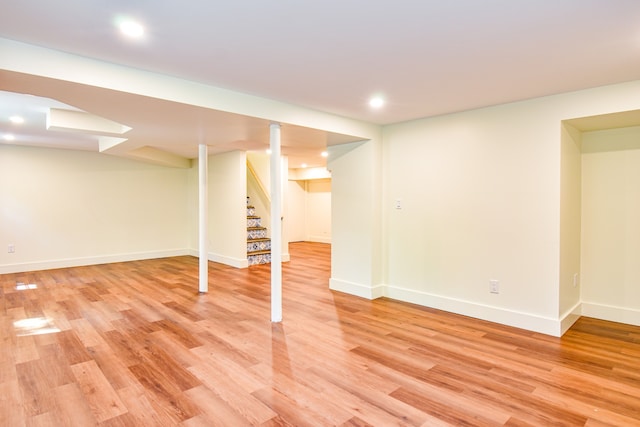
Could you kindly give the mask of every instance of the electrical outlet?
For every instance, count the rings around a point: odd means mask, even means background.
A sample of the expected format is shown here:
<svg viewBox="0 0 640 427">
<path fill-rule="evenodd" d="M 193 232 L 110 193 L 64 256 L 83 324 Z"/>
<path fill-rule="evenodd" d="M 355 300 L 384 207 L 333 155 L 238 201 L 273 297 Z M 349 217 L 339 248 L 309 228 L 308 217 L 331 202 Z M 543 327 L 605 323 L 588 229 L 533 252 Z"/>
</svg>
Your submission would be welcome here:
<svg viewBox="0 0 640 427">
<path fill-rule="evenodd" d="M 489 289 L 490 293 L 497 294 L 499 294 L 499 281 L 497 280 L 491 279 L 493 280 L 489 280 Z"/>
<path fill-rule="evenodd" d="M 13 244 L 9 244 L 8 247 L 8 253 L 15 253 L 15 245 Z"/>
<path fill-rule="evenodd" d="M 579 283 L 579 277 L 578 273 L 574 273 L 573 278 L 573 287 L 577 287 Z"/>
</svg>

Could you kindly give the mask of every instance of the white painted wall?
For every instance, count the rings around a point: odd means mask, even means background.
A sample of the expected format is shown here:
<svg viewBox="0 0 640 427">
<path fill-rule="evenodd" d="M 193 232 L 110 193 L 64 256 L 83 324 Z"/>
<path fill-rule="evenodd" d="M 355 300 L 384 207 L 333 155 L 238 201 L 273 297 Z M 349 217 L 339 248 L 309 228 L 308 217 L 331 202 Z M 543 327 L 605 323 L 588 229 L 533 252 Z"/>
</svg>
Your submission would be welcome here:
<svg viewBox="0 0 640 427">
<path fill-rule="evenodd" d="M 604 319 L 640 325 L 640 149 L 622 149 L 640 141 L 640 128 L 629 128 L 622 130 L 583 133 L 583 146 L 586 152 L 582 156 L 582 260 L 581 287 L 583 304 L 582 309 L 583 314 Z"/>
<path fill-rule="evenodd" d="M 288 241 L 304 241 L 324 243 L 331 243 L 331 178 L 303 180 L 290 180 L 287 187 L 288 209 L 285 218 L 288 225 L 287 231 Z"/>
<path fill-rule="evenodd" d="M 307 232 L 306 223 L 307 219 L 306 198 L 306 181 L 297 181 L 289 180 L 287 186 L 287 198 L 288 196 L 287 210 L 285 213 L 285 233 L 289 242 L 298 242 L 307 240 Z"/>
<path fill-rule="evenodd" d="M 381 138 L 377 137 L 371 140 L 329 147 L 328 168 L 332 175 L 331 219 L 332 223 L 332 247 L 330 288 L 367 298 L 376 298 L 382 296 L 384 291 L 382 273 L 383 255 L 381 196 L 382 198 Z"/>
<path fill-rule="evenodd" d="M 86 151 L 59 150 L 0 145 L 0 273 L 4 273 L 188 254 L 188 170 L 161 167 Z M 8 244 L 15 244 L 15 254 L 7 253 Z"/>
<path fill-rule="evenodd" d="M 385 294 L 391 297 L 555 335 L 560 335 L 563 326 L 560 312 L 576 301 L 573 291 L 565 292 L 560 285 L 575 267 L 577 258 L 560 255 L 563 250 L 576 250 L 576 231 L 561 229 L 576 214 L 577 198 L 561 204 L 561 192 L 576 187 L 577 151 L 567 144 L 563 162 L 561 121 L 565 119 L 636 109 L 640 107 L 640 81 L 626 84 L 599 88 L 394 125 L 384 128 L 384 184 Z M 489 294 L 489 279 L 500 280 L 500 294 Z M 351 215 L 334 208 L 333 221 Z M 561 249 L 561 236 L 569 237 L 568 246 Z M 334 227 L 334 240 L 341 243 L 341 237 Z M 334 193 L 343 181 L 336 181 L 334 173 Z M 395 209 L 396 199 L 402 200 L 402 209 Z M 363 160 L 352 158 L 354 164 Z"/>
<path fill-rule="evenodd" d="M 581 133 L 569 124 L 563 124 L 561 128 L 561 182 L 560 205 L 560 237 L 559 312 L 560 319 L 565 319 L 561 332 L 566 331 L 580 315 L 580 295 L 579 280 L 581 256 L 581 140 Z"/>
<path fill-rule="evenodd" d="M 247 188 L 246 175 L 246 154 L 240 150 L 226 153 L 210 156 L 208 165 L 209 175 L 209 256 L 211 260 L 242 268 L 247 267 L 246 252 L 246 192 Z"/>
<path fill-rule="evenodd" d="M 247 186 L 246 193 L 250 198 L 250 202 L 255 208 L 256 215 L 261 217 L 263 226 L 267 227 L 268 237 L 270 233 L 269 225 L 271 221 L 270 182 L 271 182 L 270 171 L 270 155 L 263 152 L 247 152 L 247 159 L 256 173 L 256 178 L 251 174 L 247 167 Z"/>
<path fill-rule="evenodd" d="M 478 316 L 491 317 L 505 311 L 521 313 L 525 318 L 532 314 L 548 320 L 557 318 L 558 303 L 559 155 L 559 122 L 554 127 L 555 134 L 541 135 L 538 127 L 543 124 L 526 112 L 527 108 L 514 106 L 438 118 L 389 127 L 385 133 L 388 191 L 385 209 L 393 209 L 389 214 L 389 273 L 388 280 L 390 296 Z M 489 280 L 499 280 L 500 294 L 489 294 Z M 402 209 L 394 209 L 396 199 L 402 200 Z"/>
<path fill-rule="evenodd" d="M 306 223 L 307 241 L 325 243 L 331 243 L 331 179 L 306 180 L 306 206 L 307 218 Z"/>
</svg>

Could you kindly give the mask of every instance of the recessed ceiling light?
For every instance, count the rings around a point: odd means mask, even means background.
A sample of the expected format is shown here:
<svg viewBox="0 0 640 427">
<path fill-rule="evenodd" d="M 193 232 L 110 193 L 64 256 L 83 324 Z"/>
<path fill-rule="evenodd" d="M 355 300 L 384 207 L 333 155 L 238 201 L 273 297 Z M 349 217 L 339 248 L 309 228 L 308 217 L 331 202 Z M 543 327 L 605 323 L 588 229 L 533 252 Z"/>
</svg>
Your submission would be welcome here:
<svg viewBox="0 0 640 427">
<path fill-rule="evenodd" d="M 381 108 L 384 104 L 385 103 L 384 99 L 380 96 L 375 96 L 371 98 L 369 102 L 369 106 L 373 108 Z"/>
<path fill-rule="evenodd" d="M 9 118 L 10 121 L 15 124 L 20 124 L 24 123 L 24 118 L 23 118 L 20 116 L 14 115 Z"/>
<path fill-rule="evenodd" d="M 302 163 L 301 166 L 302 168 L 306 168 L 307 166 L 307 164 L 306 163 Z"/>
<path fill-rule="evenodd" d="M 267 149 L 265 150 L 266 154 L 270 155 L 272 151 L 270 150 L 272 149 Z"/>
<path fill-rule="evenodd" d="M 15 136 L 11 134 L 6 134 L 2 137 L 6 140 L 9 141 L 11 141 L 15 140 Z"/>
<path fill-rule="evenodd" d="M 118 26 L 121 32 L 125 35 L 132 38 L 141 38 L 144 34 L 144 27 L 139 23 L 135 21 L 129 19 L 125 19 L 119 22 Z"/>
<path fill-rule="evenodd" d="M 323 151 L 321 154 L 322 157 L 328 157 L 328 153 L 327 151 Z"/>
</svg>

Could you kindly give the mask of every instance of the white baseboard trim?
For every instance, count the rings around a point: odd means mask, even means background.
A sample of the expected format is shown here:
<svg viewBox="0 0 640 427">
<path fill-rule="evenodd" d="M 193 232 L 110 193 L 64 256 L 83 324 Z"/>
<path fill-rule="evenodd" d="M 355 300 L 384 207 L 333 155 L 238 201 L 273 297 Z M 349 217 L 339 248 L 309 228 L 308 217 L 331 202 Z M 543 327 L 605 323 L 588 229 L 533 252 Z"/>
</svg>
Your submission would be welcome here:
<svg viewBox="0 0 640 427">
<path fill-rule="evenodd" d="M 343 280 L 331 278 L 329 285 L 330 289 L 369 299 L 374 299 L 385 296 L 397 300 L 416 304 L 462 315 L 507 325 L 554 336 L 561 336 L 561 322 L 557 319 L 549 318 L 527 313 L 450 298 L 404 288 L 381 285 L 373 287 Z"/>
<path fill-rule="evenodd" d="M 640 310 L 616 306 L 614 306 L 583 301 L 581 305 L 581 314 L 584 316 L 596 318 L 598 319 L 640 326 Z"/>
<path fill-rule="evenodd" d="M 189 249 L 175 249 L 171 250 L 145 252 L 127 253 L 110 255 L 52 260 L 28 262 L 21 263 L 0 265 L 0 274 L 20 273 L 25 272 L 55 269 L 62 268 L 68 268 L 92 265 L 104 264 L 171 257 L 190 255 Z"/>
<path fill-rule="evenodd" d="M 541 333 L 553 336 L 561 336 L 561 325 L 559 320 L 528 313 L 451 298 L 398 287 L 386 286 L 386 297 L 394 299 L 471 317 Z"/>
<path fill-rule="evenodd" d="M 578 302 L 570 309 L 560 316 L 560 324 L 561 328 L 560 331 L 560 335 L 564 335 L 565 332 L 581 317 L 582 311 L 582 303 Z"/>
<path fill-rule="evenodd" d="M 374 287 L 369 286 L 334 278 L 330 278 L 329 285 L 329 289 L 346 293 L 371 300 L 374 299 L 385 296 L 385 286 L 383 285 L 374 286 Z"/>
<path fill-rule="evenodd" d="M 237 258 L 225 256 L 209 252 L 208 257 L 209 261 L 211 261 L 231 266 L 237 268 L 248 268 L 248 262 L 247 258 Z"/>
<path fill-rule="evenodd" d="M 227 265 L 237 268 L 248 268 L 248 262 L 246 258 L 243 259 L 224 256 L 218 254 L 208 253 L 208 261 L 216 262 Z M 282 262 L 290 262 L 290 253 L 282 253 Z M 194 249 L 189 249 L 189 255 L 196 257 L 199 257 L 199 252 Z"/>
<path fill-rule="evenodd" d="M 560 320 L 517 311 L 500 308 L 457 299 L 450 298 L 408 289 L 383 285 L 373 287 L 339 279 L 331 278 L 329 285 L 330 289 L 369 299 L 374 299 L 385 296 L 397 300 L 416 304 L 458 314 L 533 331 L 553 336 L 560 336 L 562 326 Z"/>
<path fill-rule="evenodd" d="M 197 250 L 189 249 L 178 249 L 174 250 L 120 254 L 104 256 L 75 258 L 12 264 L 0 265 L 0 274 L 18 273 L 23 272 L 75 267 L 102 264 L 161 258 L 177 256 L 191 256 L 198 257 L 199 254 Z M 237 268 L 248 268 L 248 262 L 246 258 L 242 259 L 224 256 L 209 252 L 208 257 L 210 261 L 217 262 Z M 290 261 L 290 255 L 288 254 L 283 254 L 283 261 Z"/>
<path fill-rule="evenodd" d="M 590 302 L 578 302 L 557 319 L 463 300 L 451 298 L 394 286 L 380 285 L 374 287 L 339 279 L 331 278 L 329 285 L 330 289 L 369 299 L 374 299 L 385 296 L 397 300 L 416 304 L 449 312 L 476 318 L 558 337 L 563 335 L 581 316 L 593 317 L 599 319 L 640 326 L 640 310 L 594 303 Z"/>
</svg>

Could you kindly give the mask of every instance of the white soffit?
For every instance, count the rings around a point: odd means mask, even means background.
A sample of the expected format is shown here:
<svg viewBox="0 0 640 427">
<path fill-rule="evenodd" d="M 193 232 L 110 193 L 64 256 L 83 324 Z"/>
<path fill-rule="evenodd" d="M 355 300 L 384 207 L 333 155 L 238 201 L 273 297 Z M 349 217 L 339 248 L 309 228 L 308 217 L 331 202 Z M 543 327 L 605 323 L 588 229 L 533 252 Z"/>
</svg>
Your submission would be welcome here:
<svg viewBox="0 0 640 427">
<path fill-rule="evenodd" d="M 55 108 L 50 108 L 47 114 L 47 130 L 53 130 L 73 132 L 88 133 L 98 135 L 121 135 L 131 130 L 131 128 L 116 122 L 94 115 L 81 111 L 67 110 Z"/>
<path fill-rule="evenodd" d="M 127 152 L 125 156 L 132 158 L 145 161 L 152 162 L 152 163 L 169 167 L 179 168 L 183 168 L 187 169 L 191 167 L 191 160 L 177 155 L 148 146 L 144 146 Z"/>
<path fill-rule="evenodd" d="M 640 126 L 640 110 L 632 110 L 628 111 L 618 112 L 613 113 L 584 117 L 565 120 L 564 122 L 571 125 L 581 132 L 587 132 L 629 127 Z"/>
<path fill-rule="evenodd" d="M 98 139 L 98 148 L 100 152 L 104 152 L 109 150 L 128 140 L 123 138 L 108 136 L 100 136 Z"/>
</svg>

